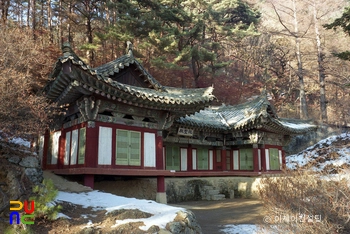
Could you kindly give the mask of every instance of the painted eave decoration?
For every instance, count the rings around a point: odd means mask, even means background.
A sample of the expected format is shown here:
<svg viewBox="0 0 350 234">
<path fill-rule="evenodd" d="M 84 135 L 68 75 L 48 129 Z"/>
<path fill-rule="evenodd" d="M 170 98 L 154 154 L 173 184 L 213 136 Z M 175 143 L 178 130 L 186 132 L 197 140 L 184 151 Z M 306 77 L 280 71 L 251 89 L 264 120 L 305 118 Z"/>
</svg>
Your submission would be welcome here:
<svg viewBox="0 0 350 234">
<path fill-rule="evenodd" d="M 315 131 L 318 126 L 311 121 L 307 121 L 292 119 L 288 119 L 278 118 L 278 117 L 273 107 L 267 99 L 266 93 L 264 93 L 251 101 L 237 105 L 232 106 L 230 105 L 224 105 L 216 107 L 209 107 L 199 112 L 192 115 L 188 115 L 177 120 L 177 124 L 199 129 L 209 129 L 222 131 L 222 130 L 231 132 L 242 131 L 246 131 L 256 129 L 287 135 L 295 135 L 305 133 L 311 131 Z"/>
<path fill-rule="evenodd" d="M 187 113 L 193 113 L 209 105 L 216 97 L 212 94 L 213 87 L 190 89 L 182 89 L 163 86 L 151 75 L 142 66 L 134 57 L 132 53 L 131 43 L 128 43 L 128 53 L 121 57 L 115 60 L 96 68 L 92 68 L 81 60 L 72 50 L 68 44 L 64 44 L 63 49 L 63 56 L 59 58 L 54 67 L 51 77 L 52 79 L 45 88 L 47 97 L 51 100 L 61 105 L 72 103 L 85 95 L 98 95 L 132 105 L 151 108 L 168 110 L 173 109 L 180 109 L 195 110 Z M 122 72 L 130 66 L 136 70 L 147 87 L 140 87 L 122 83 L 112 79 L 111 77 Z"/>
</svg>

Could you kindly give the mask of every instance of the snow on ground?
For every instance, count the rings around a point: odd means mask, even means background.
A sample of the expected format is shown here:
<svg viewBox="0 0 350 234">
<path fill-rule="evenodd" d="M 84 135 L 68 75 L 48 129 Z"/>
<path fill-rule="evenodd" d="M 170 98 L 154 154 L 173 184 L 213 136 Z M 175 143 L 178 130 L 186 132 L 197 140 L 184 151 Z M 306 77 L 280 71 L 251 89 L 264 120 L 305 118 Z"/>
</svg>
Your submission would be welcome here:
<svg viewBox="0 0 350 234">
<path fill-rule="evenodd" d="M 233 225 L 225 225 L 221 226 L 224 227 L 220 230 L 222 233 L 229 234 L 278 234 L 269 230 L 265 229 L 262 227 L 261 229 L 258 225 L 252 224 L 237 224 Z"/>
<path fill-rule="evenodd" d="M 94 190 L 90 192 L 82 193 L 77 193 L 59 192 L 55 200 L 68 202 L 86 207 L 91 207 L 97 210 L 107 210 L 107 213 L 114 210 L 125 209 L 137 209 L 149 213 L 153 214 L 153 216 L 146 218 L 134 220 L 130 219 L 122 220 L 117 220 L 114 227 L 124 223 L 142 221 L 145 225 L 139 228 L 146 231 L 153 225 L 159 226 L 161 228 L 165 228 L 166 224 L 173 221 L 176 216 L 178 211 L 185 210 L 184 208 L 174 207 L 168 205 L 157 203 L 153 201 L 149 200 L 141 200 L 134 198 L 128 198 Z"/>
<path fill-rule="evenodd" d="M 113 227 L 126 223 L 139 221 L 144 222 L 144 226 L 139 228 L 146 231 L 153 225 L 159 226 L 161 228 L 165 228 L 166 224 L 173 221 L 176 216 L 178 211 L 186 209 L 162 204 L 149 200 L 141 200 L 134 198 L 128 198 L 94 190 L 90 192 L 80 193 L 59 192 L 55 200 L 58 202 L 63 201 L 78 205 L 82 205 L 84 207 L 91 207 L 96 210 L 107 210 L 107 213 L 114 210 L 125 209 L 137 209 L 154 215 L 150 217 L 141 219 L 134 219 L 116 220 L 116 223 Z M 239 224 L 235 225 L 226 225 L 222 226 L 221 232 L 227 234 L 266 234 L 269 232 L 262 232 L 257 225 L 251 224 Z M 88 220 L 85 227 L 93 226 L 92 220 Z M 69 217 L 61 213 L 58 216 L 70 219 Z M 85 215 L 81 217 L 88 217 L 89 213 Z"/>
<path fill-rule="evenodd" d="M 0 131 L 0 140 L 3 139 L 8 139 L 9 142 L 12 143 L 24 146 L 30 148 L 30 141 L 28 141 L 22 138 L 18 137 L 12 137 L 7 134 L 3 133 L 5 132 Z"/>
<path fill-rule="evenodd" d="M 30 148 L 30 142 L 22 138 L 18 137 L 14 137 L 8 141 L 11 143 L 12 143 L 24 146 L 28 148 Z"/>
<path fill-rule="evenodd" d="M 320 141 L 316 144 L 312 146 L 297 154 L 291 155 L 286 157 L 286 164 L 287 168 L 291 169 L 295 169 L 299 167 L 304 168 L 310 168 L 315 171 L 332 170 L 336 169 L 337 167 L 341 167 L 345 168 L 345 164 L 350 167 L 350 133 L 342 133 L 344 134 L 329 137 Z M 337 170 L 333 171 L 328 172 L 337 172 Z"/>
<path fill-rule="evenodd" d="M 146 231 L 153 225 L 159 226 L 161 228 L 165 228 L 166 224 L 173 221 L 177 214 L 176 213 L 181 210 L 185 210 L 186 209 L 162 204 L 149 200 L 141 200 L 134 198 L 128 198 L 94 190 L 90 192 L 80 193 L 59 192 L 55 200 L 58 202 L 63 201 L 78 205 L 82 205 L 84 207 L 92 207 L 96 210 L 107 210 L 107 213 L 114 210 L 125 209 L 138 209 L 144 212 L 153 214 L 153 216 L 147 218 L 131 220 L 133 219 L 116 220 L 116 224 L 113 227 L 126 223 L 142 221 L 145 225 L 139 228 Z M 261 232 L 258 226 L 253 224 L 239 224 L 235 225 L 226 225 L 222 226 L 221 232 L 228 234 L 256 234 L 260 233 L 264 234 L 266 232 Z M 86 227 L 93 226 L 91 220 L 87 220 Z M 61 213 L 58 215 L 61 217 L 70 218 L 69 217 Z M 87 217 L 88 215 L 82 216 Z"/>
<path fill-rule="evenodd" d="M 236 225 L 224 225 L 222 229 L 221 230 L 222 233 L 229 234 L 257 234 L 259 229 L 257 225 L 251 224 L 240 224 Z"/>
</svg>

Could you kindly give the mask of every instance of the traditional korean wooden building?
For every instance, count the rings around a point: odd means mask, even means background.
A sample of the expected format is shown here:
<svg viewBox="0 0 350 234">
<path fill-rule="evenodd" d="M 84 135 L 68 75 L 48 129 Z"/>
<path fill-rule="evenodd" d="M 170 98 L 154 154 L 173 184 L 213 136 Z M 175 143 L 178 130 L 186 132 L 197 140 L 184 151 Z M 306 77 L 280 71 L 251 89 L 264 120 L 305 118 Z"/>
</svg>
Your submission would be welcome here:
<svg viewBox="0 0 350 234">
<path fill-rule="evenodd" d="M 95 175 L 142 176 L 157 177 L 157 200 L 166 201 L 164 178 L 170 176 L 256 176 L 262 173 L 275 173 L 281 170 L 285 163 L 283 147 L 292 135 L 301 134 L 313 130 L 316 126 L 310 123 L 293 120 L 280 119 L 264 95 L 259 96 L 255 100 L 235 106 L 210 107 L 211 102 L 215 99 L 212 88 L 185 89 L 163 86 L 150 74 L 143 67 L 133 56 L 131 43 L 128 43 L 127 53 L 120 58 L 96 68 L 89 67 L 74 53 L 68 44 L 63 45 L 63 56 L 59 58 L 54 67 L 51 80 L 46 87 L 46 96 L 66 109 L 66 113 L 58 128 L 47 131 L 40 144 L 43 169 L 53 170 L 57 174 L 70 174 L 83 175 L 85 185 L 93 187 Z"/>
</svg>

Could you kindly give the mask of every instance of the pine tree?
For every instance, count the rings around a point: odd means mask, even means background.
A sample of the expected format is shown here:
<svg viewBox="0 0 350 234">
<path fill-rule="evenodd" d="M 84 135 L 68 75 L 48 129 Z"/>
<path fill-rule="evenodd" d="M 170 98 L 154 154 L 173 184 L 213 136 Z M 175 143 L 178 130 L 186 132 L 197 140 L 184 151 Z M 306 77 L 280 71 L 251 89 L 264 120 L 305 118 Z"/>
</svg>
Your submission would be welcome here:
<svg viewBox="0 0 350 234">
<path fill-rule="evenodd" d="M 213 75 L 220 69 L 225 67 L 231 63 L 224 56 L 225 47 L 246 36 L 255 32 L 255 26 L 258 22 L 260 15 L 258 12 L 252 9 L 246 4 L 239 0 L 214 2 L 206 0 L 200 1 L 187 0 L 172 2 L 174 1 L 146 1 L 149 3 L 143 5 L 153 10 L 155 19 L 162 24 L 155 28 L 148 34 L 149 39 L 144 42 L 143 48 L 148 48 L 151 44 L 155 60 L 151 58 L 151 63 L 161 68 L 184 69 L 190 69 L 192 73 L 193 78 L 192 87 L 199 87 L 199 77 L 206 73 Z M 182 84 L 186 84 L 183 79 Z"/>
</svg>

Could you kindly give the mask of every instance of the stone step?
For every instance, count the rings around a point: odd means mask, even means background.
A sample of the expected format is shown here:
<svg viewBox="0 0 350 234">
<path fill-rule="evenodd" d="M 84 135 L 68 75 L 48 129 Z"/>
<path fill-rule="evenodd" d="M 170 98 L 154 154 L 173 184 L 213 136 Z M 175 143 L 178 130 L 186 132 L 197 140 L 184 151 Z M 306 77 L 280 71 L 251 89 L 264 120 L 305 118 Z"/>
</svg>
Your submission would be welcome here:
<svg viewBox="0 0 350 234">
<path fill-rule="evenodd" d="M 224 194 L 220 194 L 220 191 L 212 186 L 204 186 L 203 189 L 205 193 L 205 200 L 223 200 L 225 199 L 225 195 Z"/>
<path fill-rule="evenodd" d="M 214 201 L 221 200 L 225 200 L 225 195 L 223 194 L 215 194 L 217 195 L 212 195 L 211 198 L 211 200 L 216 200 Z"/>
<path fill-rule="evenodd" d="M 207 190 L 206 194 L 207 192 L 207 195 L 216 195 L 220 193 L 220 191 L 215 189 L 210 189 L 212 190 Z"/>
<path fill-rule="evenodd" d="M 202 189 L 207 190 L 211 190 L 215 188 L 213 186 L 209 186 L 207 185 L 202 187 L 204 188 Z"/>
</svg>

